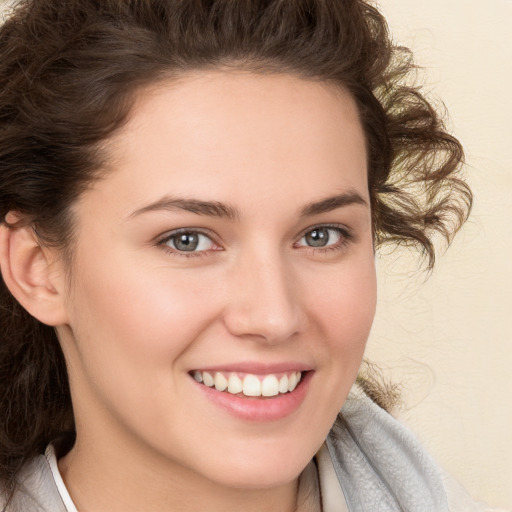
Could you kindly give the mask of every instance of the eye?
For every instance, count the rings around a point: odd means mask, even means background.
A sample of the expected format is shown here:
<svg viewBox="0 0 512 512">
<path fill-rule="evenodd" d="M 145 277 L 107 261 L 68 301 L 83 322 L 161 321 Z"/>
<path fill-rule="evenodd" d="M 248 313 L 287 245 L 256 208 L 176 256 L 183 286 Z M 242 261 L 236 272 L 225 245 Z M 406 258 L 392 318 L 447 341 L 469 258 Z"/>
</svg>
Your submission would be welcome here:
<svg viewBox="0 0 512 512">
<path fill-rule="evenodd" d="M 203 252 L 211 250 L 215 248 L 215 244 L 210 237 L 203 233 L 195 231 L 179 231 L 181 232 L 176 232 L 166 237 L 161 243 L 166 246 L 175 251 L 187 253 L 199 252 Z"/>
<path fill-rule="evenodd" d="M 297 243 L 298 246 L 316 248 L 329 248 L 341 245 L 343 242 L 348 240 L 350 234 L 338 227 L 333 227 L 325 226 L 323 227 L 316 227 L 306 232 Z"/>
</svg>

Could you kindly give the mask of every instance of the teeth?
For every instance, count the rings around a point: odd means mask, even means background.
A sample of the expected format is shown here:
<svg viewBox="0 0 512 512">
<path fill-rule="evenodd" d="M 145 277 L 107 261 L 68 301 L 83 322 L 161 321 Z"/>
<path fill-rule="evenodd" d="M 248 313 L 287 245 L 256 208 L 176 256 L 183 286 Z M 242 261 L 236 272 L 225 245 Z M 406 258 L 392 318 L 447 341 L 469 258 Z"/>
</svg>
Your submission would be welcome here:
<svg viewBox="0 0 512 512">
<path fill-rule="evenodd" d="M 214 379 L 215 389 L 219 391 L 223 391 L 227 389 L 228 385 L 228 381 L 227 380 L 222 373 L 217 372 Z"/>
<path fill-rule="evenodd" d="M 289 379 L 288 388 L 290 392 L 292 391 L 296 388 L 297 384 L 297 377 L 296 373 L 292 373 Z"/>
<path fill-rule="evenodd" d="M 203 382 L 206 386 L 211 387 L 215 386 L 214 385 L 214 379 L 211 374 L 210 374 L 207 372 L 203 372 L 202 375 Z"/>
<path fill-rule="evenodd" d="M 279 392 L 279 381 L 275 375 L 269 375 L 264 378 L 261 384 L 261 392 L 262 396 L 276 396 Z"/>
<path fill-rule="evenodd" d="M 242 392 L 243 390 L 243 386 L 242 381 L 237 375 L 233 374 L 231 374 L 228 381 L 228 392 L 232 394 L 236 394 Z"/>
<path fill-rule="evenodd" d="M 279 379 L 275 374 L 270 374 L 262 378 L 252 374 L 246 374 L 242 379 L 239 375 L 232 373 L 228 376 L 220 372 L 215 372 L 214 375 L 208 372 L 194 371 L 193 378 L 198 382 L 210 387 L 214 387 L 218 391 L 225 391 L 233 394 L 237 394 L 241 393 L 249 397 L 271 397 L 294 391 L 301 379 L 302 375 L 299 371 L 282 375 Z"/>
<path fill-rule="evenodd" d="M 288 377 L 289 376 L 285 375 L 280 379 L 279 384 L 279 391 L 280 393 L 284 393 L 288 392 Z"/>
<path fill-rule="evenodd" d="M 244 377 L 243 384 L 243 394 L 247 396 L 258 397 L 256 396 L 261 396 L 261 383 L 259 379 L 254 375 L 249 374 Z"/>
</svg>

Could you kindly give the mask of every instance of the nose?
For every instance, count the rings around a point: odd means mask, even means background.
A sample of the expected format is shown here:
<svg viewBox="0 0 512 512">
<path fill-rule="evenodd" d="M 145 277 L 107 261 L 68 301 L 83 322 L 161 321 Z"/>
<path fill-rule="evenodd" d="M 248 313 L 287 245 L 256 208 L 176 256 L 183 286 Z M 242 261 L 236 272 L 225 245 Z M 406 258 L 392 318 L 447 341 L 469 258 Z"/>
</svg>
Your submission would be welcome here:
<svg viewBox="0 0 512 512">
<path fill-rule="evenodd" d="M 224 312 L 224 321 L 229 332 L 236 336 L 256 339 L 270 343 L 280 343 L 290 339 L 304 330 L 306 323 L 306 314 L 302 304 L 302 298 L 297 287 L 297 282 L 289 265 L 278 254 L 268 255 L 246 254 L 240 257 L 234 268 L 231 268 L 228 290 L 229 297 L 227 306 Z"/>
</svg>

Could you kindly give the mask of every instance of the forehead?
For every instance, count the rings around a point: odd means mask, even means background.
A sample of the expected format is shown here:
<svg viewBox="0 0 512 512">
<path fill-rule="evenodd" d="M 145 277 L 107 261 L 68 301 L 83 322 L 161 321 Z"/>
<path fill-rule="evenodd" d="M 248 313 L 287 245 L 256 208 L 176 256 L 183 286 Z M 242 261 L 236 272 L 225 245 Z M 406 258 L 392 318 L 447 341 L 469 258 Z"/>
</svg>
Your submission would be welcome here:
<svg viewBox="0 0 512 512">
<path fill-rule="evenodd" d="M 362 195 L 367 193 L 365 140 L 355 102 L 344 89 L 322 82 L 305 80 L 289 75 L 266 75 L 235 71 L 192 72 L 176 80 L 162 82 L 141 92 L 136 101 L 128 123 L 106 146 L 112 171 L 107 179 L 118 194 L 121 190 L 134 201 L 154 200 L 157 194 L 173 194 L 222 200 L 226 195 L 231 203 L 234 195 L 243 199 L 244 193 L 262 198 L 269 196 L 271 189 L 278 189 L 304 202 L 310 201 L 312 195 L 323 196 L 356 188 Z"/>
</svg>

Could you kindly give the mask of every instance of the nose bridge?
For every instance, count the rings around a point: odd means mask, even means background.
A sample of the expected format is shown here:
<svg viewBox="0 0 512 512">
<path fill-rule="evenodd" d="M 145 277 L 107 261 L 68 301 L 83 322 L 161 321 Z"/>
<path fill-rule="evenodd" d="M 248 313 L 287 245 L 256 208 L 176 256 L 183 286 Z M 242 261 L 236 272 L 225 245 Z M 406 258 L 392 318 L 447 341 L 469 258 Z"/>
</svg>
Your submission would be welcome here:
<svg viewBox="0 0 512 512">
<path fill-rule="evenodd" d="M 276 342 L 285 340 L 302 330 L 304 316 L 300 302 L 300 298 L 296 292 L 296 283 L 293 276 L 293 269 L 288 265 L 284 254 L 277 248 L 272 249 L 259 247 L 240 254 L 232 271 L 230 282 L 233 291 L 226 315 L 226 323 L 229 331 L 238 336 L 254 336 L 265 339 L 269 342 Z"/>
</svg>

